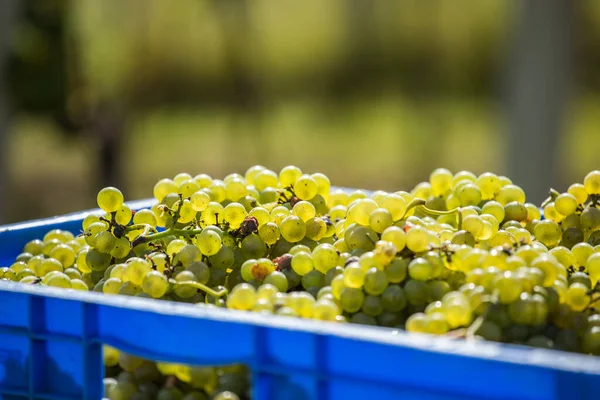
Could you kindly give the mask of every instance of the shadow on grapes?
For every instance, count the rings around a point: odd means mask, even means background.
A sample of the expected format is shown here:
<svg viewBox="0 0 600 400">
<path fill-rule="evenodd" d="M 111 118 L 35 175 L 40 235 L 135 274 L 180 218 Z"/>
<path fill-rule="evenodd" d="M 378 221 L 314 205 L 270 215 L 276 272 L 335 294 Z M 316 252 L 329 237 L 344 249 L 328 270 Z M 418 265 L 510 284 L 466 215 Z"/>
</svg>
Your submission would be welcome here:
<svg viewBox="0 0 600 400">
<path fill-rule="evenodd" d="M 21 353 L 13 351 L 0 350 L 0 400 L 21 399 L 22 397 L 14 395 L 6 395 L 2 392 L 8 391 L 13 392 L 22 392 L 24 396 L 28 396 L 30 388 L 29 385 L 33 381 L 30 377 L 30 369 L 31 357 L 21 361 Z M 38 376 L 34 377 L 35 382 L 38 387 L 36 392 L 39 393 L 51 394 L 57 398 L 61 396 L 69 397 L 76 396 L 81 396 L 83 392 L 82 386 L 73 379 L 70 374 L 62 370 L 59 363 L 55 362 L 51 357 L 44 360 L 43 376 Z"/>
</svg>

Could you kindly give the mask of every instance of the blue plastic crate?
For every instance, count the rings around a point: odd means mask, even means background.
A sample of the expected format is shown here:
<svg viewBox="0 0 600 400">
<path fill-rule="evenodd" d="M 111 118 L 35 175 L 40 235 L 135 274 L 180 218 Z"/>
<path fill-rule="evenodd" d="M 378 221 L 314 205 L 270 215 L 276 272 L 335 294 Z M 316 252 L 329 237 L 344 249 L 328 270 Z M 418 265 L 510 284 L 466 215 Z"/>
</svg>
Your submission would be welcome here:
<svg viewBox="0 0 600 400">
<path fill-rule="evenodd" d="M 136 298 L 77 292 L 0 282 L 0 400 L 17 399 L 41 399 L 56 400 L 101 398 L 103 372 L 101 346 L 105 343 L 149 359 L 201 365 L 245 363 L 252 369 L 253 399 L 293 400 L 404 399 L 434 400 L 495 399 L 547 400 L 558 399 L 599 399 L 600 358 L 522 347 L 479 342 L 475 343 L 380 328 L 335 324 L 226 310 L 207 310 L 191 305 Z M 0 227 L 0 264 L 9 265 L 28 240 L 42 237 L 48 229 L 59 228 L 78 233 L 85 212 L 55 218 Z M 150 201 L 128 203 L 135 208 L 150 205 Z"/>
</svg>

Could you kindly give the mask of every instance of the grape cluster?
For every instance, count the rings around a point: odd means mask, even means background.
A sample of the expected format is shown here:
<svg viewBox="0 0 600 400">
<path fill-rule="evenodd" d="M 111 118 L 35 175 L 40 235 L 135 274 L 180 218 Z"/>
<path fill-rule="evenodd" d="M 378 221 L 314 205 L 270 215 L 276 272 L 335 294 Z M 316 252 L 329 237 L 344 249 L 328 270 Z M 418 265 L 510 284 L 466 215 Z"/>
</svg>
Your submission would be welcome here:
<svg viewBox="0 0 600 400">
<path fill-rule="evenodd" d="M 132 213 L 119 189 L 108 187 L 98 193 L 97 202 L 105 215 L 90 214 L 83 220 L 81 236 L 56 229 L 28 243 L 13 265 L 0 271 L 1 278 L 23 283 L 192 303 L 202 307 L 217 307 L 342 323 L 347 322 L 404 329 L 408 331 L 520 344 L 600 355 L 600 283 L 600 171 L 589 172 L 582 184 L 572 184 L 564 194 L 551 189 L 549 198 L 539 207 L 526 201 L 525 192 L 508 178 L 491 173 L 476 175 L 466 171 L 454 173 L 440 167 L 410 192 L 348 192 L 331 188 L 330 180 L 322 173 L 308 174 L 291 165 L 277 173 L 262 166 L 252 166 L 244 175 L 233 173 L 221 180 L 202 174 L 194 176 L 184 173 L 157 182 L 153 191 L 156 205 Z M 109 399 L 159 399 L 244 398 L 248 395 L 248 371 L 243 367 L 211 368 L 155 363 L 106 347 L 104 364 L 115 373 L 105 380 Z"/>
</svg>

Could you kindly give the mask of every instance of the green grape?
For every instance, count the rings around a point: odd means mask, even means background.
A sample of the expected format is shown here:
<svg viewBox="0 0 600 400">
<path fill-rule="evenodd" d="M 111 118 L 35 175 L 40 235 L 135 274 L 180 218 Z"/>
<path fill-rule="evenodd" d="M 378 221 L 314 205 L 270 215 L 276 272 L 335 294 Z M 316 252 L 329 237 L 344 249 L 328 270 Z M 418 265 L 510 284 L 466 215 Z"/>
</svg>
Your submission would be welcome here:
<svg viewBox="0 0 600 400">
<path fill-rule="evenodd" d="M 243 180 L 238 178 L 234 178 L 225 182 L 225 190 L 226 198 L 232 201 L 237 201 L 247 195 L 248 191 L 245 184 Z"/>
<path fill-rule="evenodd" d="M 95 235 L 93 239 L 93 246 L 99 251 L 103 253 L 110 253 L 113 249 L 116 243 L 116 238 L 111 232 L 107 231 L 102 231 Z"/>
<path fill-rule="evenodd" d="M 529 293 L 521 293 L 519 299 L 508 305 L 508 315 L 512 322 L 516 324 L 525 325 L 533 325 L 535 321 L 535 304 L 532 297 Z"/>
<path fill-rule="evenodd" d="M 191 222 L 196 218 L 197 214 L 196 210 L 192 206 L 190 200 L 184 199 L 183 202 L 179 201 L 176 202 L 173 207 L 174 209 L 179 210 L 179 216 L 176 222 L 183 224 L 187 224 Z"/>
<path fill-rule="evenodd" d="M 374 267 L 373 267 L 366 271 L 364 278 L 364 282 L 363 287 L 366 293 L 370 295 L 377 296 L 382 294 L 388 286 L 389 283 L 388 278 L 385 272 Z"/>
<path fill-rule="evenodd" d="M 434 267 L 427 259 L 418 257 L 414 259 L 409 263 L 408 268 L 408 273 L 411 279 L 419 280 L 424 281 L 431 279 L 435 277 L 434 272 Z"/>
<path fill-rule="evenodd" d="M 309 200 L 313 198 L 318 192 L 318 185 L 315 179 L 309 175 L 304 174 L 299 177 L 294 183 L 293 188 L 295 195 L 301 200 Z"/>
<path fill-rule="evenodd" d="M 117 278 L 110 278 L 105 281 L 103 285 L 102 290 L 104 294 L 118 294 L 121 288 L 122 283 L 121 279 Z"/>
<path fill-rule="evenodd" d="M 348 228 L 344 234 L 344 239 L 349 249 L 359 249 L 369 251 L 373 249 L 378 238 L 377 233 L 370 228 L 365 226 L 353 226 Z"/>
<path fill-rule="evenodd" d="M 558 212 L 564 216 L 567 216 L 572 214 L 575 212 L 578 205 L 577 199 L 572 194 L 566 193 L 562 193 L 554 200 L 555 207 Z"/>
<path fill-rule="evenodd" d="M 118 278 L 123 281 L 125 281 L 125 272 L 127 268 L 127 265 L 123 263 L 124 264 L 117 264 L 110 268 L 106 270 L 105 272 L 109 270 L 110 269 L 110 273 L 109 277 L 113 277 Z"/>
<path fill-rule="evenodd" d="M 100 208 L 104 211 L 109 213 L 118 211 L 122 207 L 124 200 L 123 194 L 116 188 L 112 187 L 108 187 L 101 189 L 97 196 L 97 203 Z"/>
<path fill-rule="evenodd" d="M 338 306 L 332 301 L 324 299 L 318 299 L 313 305 L 312 314 L 312 318 L 319 320 L 326 321 L 336 321 L 336 317 L 340 314 L 340 310 Z"/>
<path fill-rule="evenodd" d="M 410 250 L 415 253 L 419 253 L 425 251 L 429 248 L 429 236 L 427 230 L 419 226 L 412 226 L 406 234 L 406 247 Z"/>
<path fill-rule="evenodd" d="M 294 243 L 298 242 L 304 238 L 306 234 L 306 226 L 305 222 L 298 217 L 294 216 L 287 216 L 281 223 L 279 227 L 280 234 L 287 242 Z"/>
<path fill-rule="evenodd" d="M 592 246 L 587 243 L 578 243 L 571 248 L 571 252 L 573 256 L 575 262 L 574 263 L 575 266 L 586 267 L 587 261 L 592 254 L 594 254 L 594 250 Z"/>
<path fill-rule="evenodd" d="M 363 292 L 361 289 L 346 287 L 341 290 L 340 296 L 340 306 L 344 311 L 352 313 L 357 312 L 362 308 L 365 297 Z"/>
<path fill-rule="evenodd" d="M 488 201 L 483 205 L 481 213 L 484 214 L 491 215 L 499 222 L 504 220 L 505 216 L 505 208 L 499 203 L 495 201 Z"/>
<path fill-rule="evenodd" d="M 523 289 L 522 283 L 515 274 L 509 271 L 505 271 L 502 275 L 497 276 L 494 281 L 494 286 L 498 292 L 498 297 L 500 302 L 504 304 L 509 304 L 517 300 L 520 296 Z"/>
<path fill-rule="evenodd" d="M 259 258 L 263 256 L 266 252 L 267 248 L 265 243 L 258 234 L 250 234 L 243 239 L 241 245 L 241 250 L 245 257 L 250 258 Z"/>
<path fill-rule="evenodd" d="M 378 207 L 377 203 L 371 199 L 359 199 L 349 205 L 351 206 L 348 209 L 348 219 L 357 223 L 363 226 L 369 226 L 370 222 L 370 216 Z"/>
<path fill-rule="evenodd" d="M 306 222 L 316 216 L 316 210 L 314 206 L 310 202 L 306 201 L 299 201 L 293 206 L 292 210 L 292 214 L 298 217 Z"/>
<path fill-rule="evenodd" d="M 591 303 L 591 299 L 588 293 L 588 288 L 584 284 L 580 283 L 574 283 L 569 285 L 565 298 L 565 303 L 570 306 L 573 311 L 582 311 Z"/>
<path fill-rule="evenodd" d="M 389 285 L 384 291 L 381 296 L 381 303 L 384 310 L 395 313 L 402 311 L 403 309 L 407 307 L 408 303 L 407 297 L 404 290 L 400 286 L 396 285 Z"/>
<path fill-rule="evenodd" d="M 169 283 L 166 277 L 161 273 L 157 271 L 149 271 L 145 276 L 142 282 L 142 290 L 149 295 L 154 298 L 160 298 L 166 294 L 169 288 Z"/>
<path fill-rule="evenodd" d="M 528 215 L 527 208 L 521 203 L 514 201 L 505 205 L 505 217 L 504 221 L 516 221 L 520 222 L 526 220 Z"/>
<path fill-rule="evenodd" d="M 562 233 L 560 226 L 555 222 L 551 220 L 543 220 L 538 223 L 535 227 L 534 232 L 536 239 L 547 246 L 552 246 L 556 245 L 561 237 Z"/>
<path fill-rule="evenodd" d="M 600 226 L 600 209 L 593 207 L 587 207 L 581 212 L 580 219 L 581 227 L 588 230 L 597 230 Z"/>
<path fill-rule="evenodd" d="M 211 272 L 208 266 L 204 262 L 200 261 L 196 261 L 187 266 L 186 270 L 191 272 L 195 275 L 195 280 L 203 284 L 207 284 L 210 278 Z"/>
<path fill-rule="evenodd" d="M 86 229 L 84 233 L 85 241 L 88 245 L 93 246 L 96 235 L 108 229 L 108 225 L 105 222 L 101 221 L 99 222 L 95 222 L 90 224 Z"/>
<path fill-rule="evenodd" d="M 185 270 L 178 273 L 175 277 L 176 282 L 174 289 L 175 294 L 179 297 L 184 299 L 189 298 L 193 296 L 197 293 L 198 289 L 192 286 L 178 284 L 184 282 L 195 282 L 195 275 L 190 271 Z M 145 275 L 148 276 L 148 274 Z"/>
<path fill-rule="evenodd" d="M 217 254 L 221 247 L 222 243 L 221 236 L 220 238 L 219 234 L 211 230 L 207 230 L 205 229 L 196 237 L 195 241 L 196 245 L 199 249 L 203 255 L 210 256 Z"/>
<path fill-rule="evenodd" d="M 407 201 L 399 195 L 393 194 L 389 194 L 384 196 L 379 205 L 380 207 L 385 209 L 390 212 L 394 221 L 397 221 L 404 217 L 406 211 Z"/>
<path fill-rule="evenodd" d="M 375 232 L 380 233 L 384 232 L 388 228 L 392 226 L 394 222 L 391 213 L 387 209 L 383 208 L 377 208 L 370 214 L 369 221 L 369 225 Z"/>
<path fill-rule="evenodd" d="M 385 273 L 388 281 L 391 283 L 399 283 L 403 282 L 406 278 L 408 272 L 408 268 L 409 260 L 401 258 L 395 258 L 385 269 Z"/>
<path fill-rule="evenodd" d="M 124 282 L 130 282 L 138 287 L 142 286 L 143 280 L 146 274 L 151 271 L 152 267 L 150 263 L 146 260 L 139 258 L 135 257 L 129 259 L 126 264 L 127 267 L 123 274 L 123 278 Z"/>
<path fill-rule="evenodd" d="M 65 268 L 64 273 L 67 275 L 72 279 L 81 279 L 82 275 L 80 271 L 75 268 L 71 267 L 66 269 Z"/>
<path fill-rule="evenodd" d="M 367 295 L 364 300 L 362 308 L 362 312 L 367 315 L 372 317 L 376 317 L 380 315 L 384 311 L 383 308 L 381 297 L 377 296 Z"/>
<path fill-rule="evenodd" d="M 56 272 L 49 277 L 45 283 L 46 285 L 51 287 L 66 288 L 71 288 L 71 281 L 69 277 L 65 274 L 61 272 Z"/>
<path fill-rule="evenodd" d="M 257 173 L 254 177 L 254 185 L 259 192 L 264 190 L 268 188 L 278 188 L 278 177 L 276 173 L 267 169 L 263 169 Z"/>
<path fill-rule="evenodd" d="M 43 242 L 40 240 L 36 239 L 28 242 L 24 247 L 23 251 L 31 254 L 35 256 L 38 255 L 42 254 L 43 246 Z"/>
<path fill-rule="evenodd" d="M 425 305 L 430 297 L 428 285 L 425 282 L 411 279 L 406 282 L 404 288 L 404 293 L 407 301 L 414 306 Z M 385 291 L 384 294 L 385 297 Z"/>
<path fill-rule="evenodd" d="M 588 329 L 584 334 L 582 340 L 582 348 L 583 352 L 596 355 L 600 355 L 600 326 L 593 326 Z"/>
<path fill-rule="evenodd" d="M 324 197 L 329 196 L 330 191 L 331 187 L 331 183 L 328 177 L 325 175 L 321 173 L 315 173 L 310 176 L 316 181 L 318 188 L 317 195 L 323 196 Z"/>
<path fill-rule="evenodd" d="M 223 220 L 228 223 L 229 223 L 230 229 L 238 229 L 246 217 L 247 213 L 245 208 L 241 203 L 234 202 L 227 205 L 223 210 Z"/>
<path fill-rule="evenodd" d="M 453 177 L 452 173 L 448 170 L 444 168 L 438 168 L 433 171 L 430 175 L 429 180 L 431 187 L 432 192 L 434 196 L 441 196 L 445 194 L 451 190 L 452 186 Z"/>
<path fill-rule="evenodd" d="M 344 286 L 351 288 L 362 288 L 365 278 L 366 271 L 356 262 L 354 262 L 347 265 L 343 273 L 344 279 Z"/>
<path fill-rule="evenodd" d="M 526 197 L 524 191 L 518 186 L 511 184 L 507 184 L 502 187 L 499 192 L 495 200 L 499 202 L 500 204 L 505 205 L 511 202 L 516 201 L 520 203 L 525 203 Z"/>
<path fill-rule="evenodd" d="M 278 241 L 281 235 L 280 234 L 279 228 L 276 223 L 272 222 L 268 222 L 258 228 L 258 233 L 261 239 L 268 245 L 272 245 Z"/>
<path fill-rule="evenodd" d="M 299 167 L 293 166 L 287 166 L 282 168 L 279 174 L 279 181 L 280 185 L 284 188 L 288 187 L 292 187 L 297 180 L 302 176 L 302 172 Z"/>
<path fill-rule="evenodd" d="M 85 264 L 94 271 L 104 271 L 110 265 L 111 257 L 109 254 L 103 253 L 95 249 L 91 249 L 87 252 L 85 260 Z"/>
<path fill-rule="evenodd" d="M 468 183 L 460 186 L 454 193 L 462 206 L 476 205 L 480 203 L 482 199 L 482 194 L 480 188 L 476 185 L 472 183 Z"/>
<path fill-rule="evenodd" d="M 116 240 L 113 248 L 110 252 L 110 255 L 116 259 L 121 259 L 126 257 L 130 253 L 131 249 L 131 244 L 126 237 L 122 237 Z"/>
<path fill-rule="evenodd" d="M 406 234 L 403 229 L 395 226 L 392 226 L 385 229 L 381 235 L 381 240 L 387 241 L 392 243 L 396 248 L 398 252 L 403 250 L 406 245 Z"/>
<path fill-rule="evenodd" d="M 573 184 L 569 187 L 567 192 L 575 197 L 578 203 L 579 204 L 583 204 L 587 201 L 588 197 L 588 194 L 583 184 L 578 183 L 574 183 L 576 184 Z"/>
<path fill-rule="evenodd" d="M 153 191 L 154 198 L 158 200 L 159 202 L 163 200 L 168 194 L 173 193 L 177 193 L 178 185 L 170 179 L 165 178 L 158 181 L 155 185 Z"/>
<path fill-rule="evenodd" d="M 48 241 L 52 239 L 56 239 L 63 243 L 65 243 L 69 241 L 74 239 L 74 235 L 70 232 L 64 230 L 58 229 L 53 229 L 46 233 L 43 238 L 43 242 Z"/>
<path fill-rule="evenodd" d="M 295 254 L 294 253 L 291 263 L 292 268 L 298 275 L 303 276 L 314 270 L 314 264 L 312 256 L 310 253 L 301 251 Z"/>
<path fill-rule="evenodd" d="M 487 200 L 492 199 L 497 196 L 502 186 L 502 185 L 498 176 L 492 173 L 487 172 L 478 176 L 476 181 L 477 185 L 480 189 L 482 194 L 482 199 Z"/>
<path fill-rule="evenodd" d="M 320 244 L 313 250 L 312 255 L 314 267 L 315 269 L 324 274 L 331 269 L 335 267 L 339 259 L 339 255 L 336 249 L 332 245 L 328 244 Z"/>
<path fill-rule="evenodd" d="M 218 253 L 214 255 L 209 257 L 210 264 L 214 267 L 225 271 L 233 266 L 235 261 L 235 257 L 234 250 L 229 246 L 222 246 Z"/>
<path fill-rule="evenodd" d="M 585 176 L 584 180 L 583 185 L 588 195 L 595 195 L 600 194 L 600 171 L 595 170 L 590 172 Z"/>
<path fill-rule="evenodd" d="M 279 271 L 273 271 L 264 279 L 263 283 L 275 286 L 280 292 L 287 292 L 289 284 L 286 275 Z"/>
</svg>

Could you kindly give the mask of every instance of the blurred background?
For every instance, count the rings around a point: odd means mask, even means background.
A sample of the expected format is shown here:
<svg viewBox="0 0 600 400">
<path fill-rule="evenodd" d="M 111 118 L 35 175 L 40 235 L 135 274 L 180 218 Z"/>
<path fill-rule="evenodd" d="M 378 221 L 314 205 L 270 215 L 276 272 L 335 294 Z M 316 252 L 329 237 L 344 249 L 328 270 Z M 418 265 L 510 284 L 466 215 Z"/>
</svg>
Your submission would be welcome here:
<svg viewBox="0 0 600 400">
<path fill-rule="evenodd" d="M 595 0 L 453 1 L 269 0 L 0 0 L 0 222 L 4 223 L 59 214 L 94 207 L 96 190 L 109 184 L 120 187 L 128 199 L 150 197 L 155 181 L 181 172 L 204 173 L 221 178 L 230 172 L 244 172 L 250 165 L 261 164 L 275 170 L 292 163 L 309 172 L 324 172 L 336 185 L 385 190 L 410 189 L 437 167 L 506 174 L 527 191 L 530 200 L 541 202 L 551 185 L 560 190 L 600 165 L 600 2 Z"/>
</svg>

